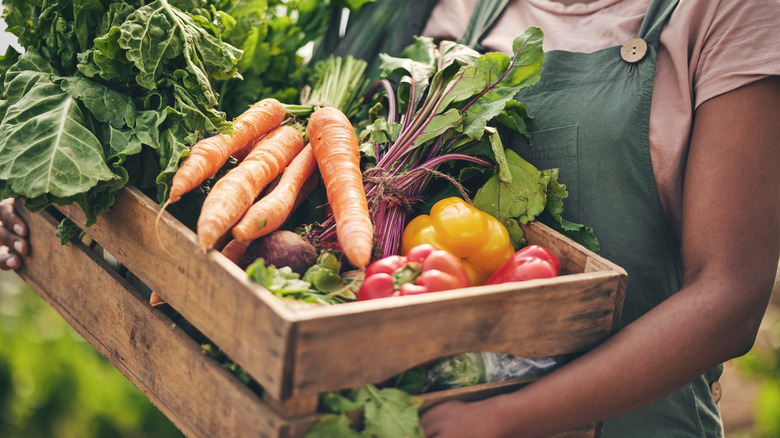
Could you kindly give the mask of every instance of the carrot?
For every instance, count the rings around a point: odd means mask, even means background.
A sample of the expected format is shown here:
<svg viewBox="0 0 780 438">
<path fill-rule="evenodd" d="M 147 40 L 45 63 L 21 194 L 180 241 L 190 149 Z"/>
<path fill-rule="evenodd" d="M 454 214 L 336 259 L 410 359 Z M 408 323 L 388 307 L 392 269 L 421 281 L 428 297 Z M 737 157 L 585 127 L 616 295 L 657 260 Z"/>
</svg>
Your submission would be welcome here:
<svg viewBox="0 0 780 438">
<path fill-rule="evenodd" d="M 275 188 L 251 206 L 242 219 L 233 227 L 232 232 L 235 239 L 240 242 L 248 241 L 267 234 L 279 228 L 285 221 L 293 210 L 297 196 L 308 178 L 315 172 L 317 165 L 313 154 L 311 145 L 307 145 L 296 157 L 282 174 L 281 178 Z"/>
<path fill-rule="evenodd" d="M 190 191 L 207 179 L 215 175 L 233 153 L 280 125 L 286 116 L 285 107 L 278 101 L 271 98 L 266 98 L 254 104 L 246 111 L 233 120 L 233 135 L 219 134 L 201 140 L 195 143 L 173 177 L 169 197 L 169 203 L 177 202 L 182 195 Z"/>
<path fill-rule="evenodd" d="M 156 292 L 152 291 L 150 297 L 149 302 L 150 306 L 155 307 L 160 306 L 166 304 L 166 301 L 159 296 Z"/>
<path fill-rule="evenodd" d="M 253 145 L 253 143 L 248 143 L 248 144 L 238 149 L 231 154 L 231 156 L 237 160 L 237 162 L 241 162 L 248 154 L 251 150 Z"/>
<path fill-rule="evenodd" d="M 369 214 L 360 166 L 359 145 L 352 125 L 344 113 L 334 107 L 325 107 L 315 111 L 310 117 L 307 128 L 310 142 L 317 162 L 336 226 L 337 239 L 346 257 L 355 267 L 364 268 L 370 261 L 373 244 L 374 227 Z"/>
<path fill-rule="evenodd" d="M 202 251 L 212 249 L 217 240 L 224 234 L 242 217 L 265 187 L 282 172 L 298 153 L 303 149 L 304 141 L 300 131 L 290 126 L 280 126 L 267 134 L 256 142 L 252 150 L 243 161 L 220 178 L 212 188 L 204 201 L 197 224 L 197 233 Z"/>
</svg>

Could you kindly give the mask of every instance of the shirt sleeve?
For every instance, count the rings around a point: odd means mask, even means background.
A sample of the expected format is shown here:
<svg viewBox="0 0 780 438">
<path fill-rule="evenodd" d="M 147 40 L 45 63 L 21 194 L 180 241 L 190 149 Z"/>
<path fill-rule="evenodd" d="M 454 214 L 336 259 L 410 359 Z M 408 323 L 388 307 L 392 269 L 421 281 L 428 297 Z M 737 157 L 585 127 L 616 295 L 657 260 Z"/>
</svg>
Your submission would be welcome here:
<svg viewBox="0 0 780 438">
<path fill-rule="evenodd" d="M 780 0 L 723 0 L 717 1 L 706 0 L 699 2 L 715 9 L 712 14 L 702 14 L 712 19 L 702 24 L 696 46 L 700 47 L 697 58 L 692 58 L 694 101 L 695 108 L 707 100 L 768 76 L 780 75 L 780 33 L 777 28 L 780 24 Z"/>
</svg>

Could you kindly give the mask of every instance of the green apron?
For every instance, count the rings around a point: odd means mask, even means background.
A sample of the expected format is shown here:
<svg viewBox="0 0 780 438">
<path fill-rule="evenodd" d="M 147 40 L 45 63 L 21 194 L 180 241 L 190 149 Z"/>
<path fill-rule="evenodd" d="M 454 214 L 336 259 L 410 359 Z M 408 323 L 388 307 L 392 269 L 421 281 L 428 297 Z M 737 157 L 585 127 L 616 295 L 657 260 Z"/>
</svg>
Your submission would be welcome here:
<svg viewBox="0 0 780 438">
<path fill-rule="evenodd" d="M 629 273 L 621 326 L 627 325 L 679 290 L 682 279 L 682 264 L 679 246 L 660 202 L 651 162 L 649 139 L 649 118 L 660 32 L 679 0 L 652 0 L 638 36 L 646 43 L 646 52 L 643 57 L 641 40 L 636 55 L 631 45 L 624 61 L 620 45 L 591 53 L 553 51 L 547 52 L 540 82 L 520 93 L 516 98 L 526 105 L 532 117 L 529 126 L 532 145 L 523 139 L 516 141 L 519 154 L 539 168 L 560 168 L 560 181 L 568 186 L 569 196 L 564 201 L 564 218 L 592 227 L 601 247 L 600 255 L 622 266 Z M 603 437 L 717 437 L 723 434 L 718 407 L 710 392 L 711 385 L 723 371 L 719 366 L 670 395 L 637 411 L 605 421 Z"/>
</svg>

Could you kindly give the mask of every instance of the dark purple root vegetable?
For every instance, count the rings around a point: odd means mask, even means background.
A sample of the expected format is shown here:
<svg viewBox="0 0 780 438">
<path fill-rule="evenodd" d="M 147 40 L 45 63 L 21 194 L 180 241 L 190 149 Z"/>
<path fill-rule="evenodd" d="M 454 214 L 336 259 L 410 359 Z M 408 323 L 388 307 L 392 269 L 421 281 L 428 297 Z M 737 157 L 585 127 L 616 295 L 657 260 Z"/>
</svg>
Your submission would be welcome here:
<svg viewBox="0 0 780 438">
<path fill-rule="evenodd" d="M 317 262 L 318 254 L 316 248 L 307 240 L 295 232 L 283 230 L 278 230 L 253 240 L 247 247 L 238 264 L 243 270 L 260 258 L 264 258 L 266 266 L 273 265 L 278 268 L 289 266 L 293 271 L 303 275 L 307 269 Z"/>
</svg>

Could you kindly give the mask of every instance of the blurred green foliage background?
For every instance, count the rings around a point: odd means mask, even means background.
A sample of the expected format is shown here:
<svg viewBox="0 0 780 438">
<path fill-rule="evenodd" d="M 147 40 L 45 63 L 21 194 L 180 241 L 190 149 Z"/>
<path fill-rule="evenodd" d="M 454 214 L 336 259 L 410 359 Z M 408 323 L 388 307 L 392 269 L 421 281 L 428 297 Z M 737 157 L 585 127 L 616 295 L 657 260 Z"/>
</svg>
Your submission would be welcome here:
<svg viewBox="0 0 780 438">
<path fill-rule="evenodd" d="M 161 412 L 115 368 L 61 318 L 58 313 L 26 285 L 13 273 L 0 271 L 0 435 L 4 438 L 166 438 L 183 436 Z"/>
<path fill-rule="evenodd" d="M 747 354 L 732 361 L 735 370 L 746 380 L 754 382 L 753 426 L 749 431 L 735 433 L 732 438 L 752 437 L 769 438 L 780 438 L 780 290 L 780 282 L 776 282 L 773 300 L 763 320 L 761 329 L 755 345 Z"/>
</svg>

